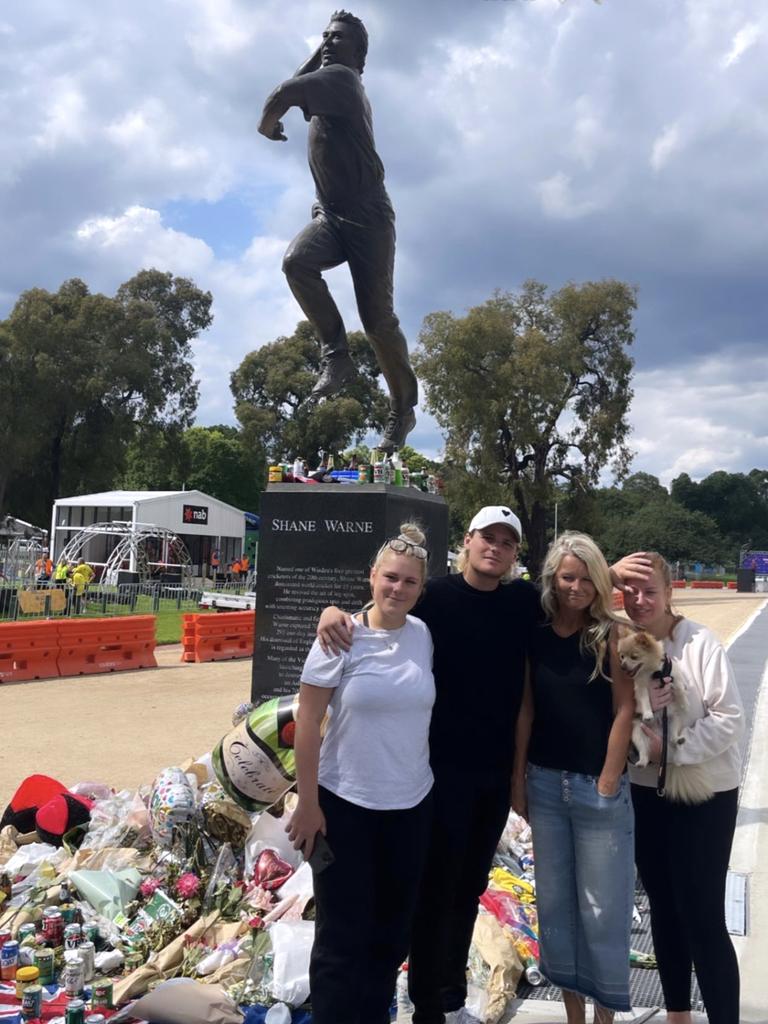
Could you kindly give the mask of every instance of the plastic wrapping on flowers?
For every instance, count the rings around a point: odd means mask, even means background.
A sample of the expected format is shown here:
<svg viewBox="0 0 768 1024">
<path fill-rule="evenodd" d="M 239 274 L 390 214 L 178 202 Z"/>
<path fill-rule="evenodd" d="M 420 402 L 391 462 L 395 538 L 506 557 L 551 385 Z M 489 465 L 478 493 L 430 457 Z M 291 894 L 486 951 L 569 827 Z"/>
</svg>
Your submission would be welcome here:
<svg viewBox="0 0 768 1024">
<path fill-rule="evenodd" d="M 27 966 L 38 967 L 46 1018 L 62 1014 L 70 999 L 83 998 L 87 1012 L 111 1016 L 117 1007 L 146 994 L 170 979 L 187 978 L 221 987 L 234 1006 L 302 1005 L 308 999 L 308 961 L 314 925 L 311 873 L 288 841 L 283 827 L 294 797 L 290 793 L 268 810 L 252 812 L 230 796 L 215 773 L 210 752 L 195 761 L 169 766 L 137 791 L 114 792 L 106 782 L 84 782 L 68 787 L 43 775 L 22 779 L 7 807 L 0 832 L 0 951 L 4 968 L 0 982 L 0 1011 L 20 1010 L 23 994 L 14 983 L 17 969 Z M 46 801 L 46 841 L 36 832 L 42 802 Z M 281 936 L 274 950 L 272 935 Z"/>
<path fill-rule="evenodd" d="M 22 780 L 6 811 L 0 831 L 0 878 L 6 870 L 10 881 L 0 896 L 0 943 L 19 941 L 16 966 L 37 965 L 46 993 L 47 1017 L 76 995 L 84 997 L 90 1010 L 110 1016 L 116 1007 L 138 998 L 170 979 L 191 978 L 197 984 L 221 986 L 235 1007 L 265 1007 L 284 1002 L 295 1010 L 310 1001 L 308 971 L 314 912 L 311 871 L 288 841 L 284 828 L 294 797 L 284 792 L 293 770 L 287 738 L 295 708 L 285 700 L 247 712 L 250 728 L 263 728 L 262 742 L 280 747 L 280 771 L 271 784 L 278 801 L 268 810 L 251 808 L 266 786 L 260 774 L 257 789 L 236 799 L 249 777 L 241 763 L 238 785 L 222 782 L 230 749 L 222 740 L 218 757 L 209 753 L 185 764 L 169 766 L 137 791 L 113 792 L 106 783 L 82 783 L 68 788 L 41 775 Z M 538 938 L 531 831 L 525 820 L 511 812 L 499 843 L 487 890 L 480 900 L 480 913 L 492 915 L 511 940 L 506 953 L 533 984 L 538 983 Z M 473 1011 L 487 1024 L 499 999 L 490 998 L 494 973 L 478 945 L 472 945 L 468 966 Z M 36 820 L 35 799 L 59 801 L 46 818 L 48 839 L 55 822 L 54 842 L 43 842 L 28 826 Z M 0 983 L 0 1004 L 19 1002 L 13 985 Z M 81 821 L 85 805 L 91 804 L 86 822 Z"/>
</svg>

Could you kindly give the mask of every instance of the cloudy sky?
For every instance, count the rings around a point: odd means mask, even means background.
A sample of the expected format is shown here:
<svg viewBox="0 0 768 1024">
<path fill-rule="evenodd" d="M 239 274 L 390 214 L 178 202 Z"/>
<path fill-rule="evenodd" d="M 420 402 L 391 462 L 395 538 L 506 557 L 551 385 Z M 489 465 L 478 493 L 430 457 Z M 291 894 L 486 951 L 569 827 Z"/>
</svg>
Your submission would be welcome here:
<svg viewBox="0 0 768 1024">
<path fill-rule="evenodd" d="M 699 478 L 718 468 L 739 471 L 768 466 L 768 302 L 766 298 L 768 199 L 768 124 L 765 77 L 768 5 L 750 0 L 390 0 L 357 0 L 352 9 L 366 21 L 372 41 L 364 81 L 373 106 L 377 141 L 399 221 L 395 301 L 412 345 L 426 313 L 439 309 L 463 310 L 532 276 L 553 286 L 614 275 L 639 286 L 632 469 L 655 473 L 666 483 L 683 470 Z M 286 116 L 287 144 L 272 144 L 255 133 L 263 99 L 311 52 L 333 8 L 316 0 L 131 0 L 29 0 L 0 9 L 0 316 L 6 315 L 22 290 L 81 276 L 93 290 L 110 292 L 142 267 L 154 266 L 191 277 L 214 295 L 215 323 L 195 347 L 201 385 L 200 424 L 233 420 L 228 375 L 247 352 L 293 329 L 300 315 L 280 271 L 282 251 L 306 221 L 313 192 L 306 162 L 306 125 L 297 110 Z M 347 271 L 341 267 L 329 276 L 349 329 L 359 328 Z M 441 434 L 424 415 L 409 440 L 428 454 L 441 449 Z"/>
</svg>

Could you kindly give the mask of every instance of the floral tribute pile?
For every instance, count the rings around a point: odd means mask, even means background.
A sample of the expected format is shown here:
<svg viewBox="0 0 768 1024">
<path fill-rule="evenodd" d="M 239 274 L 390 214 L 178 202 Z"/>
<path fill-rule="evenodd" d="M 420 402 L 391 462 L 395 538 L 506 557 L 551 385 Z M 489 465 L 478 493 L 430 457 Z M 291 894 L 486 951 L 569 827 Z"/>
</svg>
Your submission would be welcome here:
<svg viewBox="0 0 768 1024">
<path fill-rule="evenodd" d="M 69 787 L 39 774 L 21 781 L 0 822 L 0 1024 L 34 1020 L 66 1024 L 87 1020 L 161 1021 L 165 1024 L 308 1024 L 311 1018 L 308 965 L 315 929 L 311 870 L 286 839 L 285 824 L 293 808 L 292 703 L 283 698 L 257 708 L 242 705 L 234 714 L 234 729 L 210 754 L 161 771 L 150 786 L 116 792 L 106 783 L 85 781 Z M 481 907 L 469 962 L 470 1008 L 477 1020 L 491 1024 L 501 1017 L 524 971 L 531 984 L 540 980 L 530 832 L 524 820 L 511 813 Z M 267 743 L 274 752 L 267 769 L 279 761 L 280 772 L 255 770 L 259 750 L 245 766 L 234 761 L 246 736 L 260 730 L 260 753 Z M 264 778 L 273 779 L 278 790 L 264 793 Z"/>
<path fill-rule="evenodd" d="M 266 812 L 250 812 L 230 797 L 217 778 L 210 753 L 197 760 L 162 770 L 152 784 L 133 791 L 114 792 L 106 783 L 82 782 L 68 788 L 42 775 L 22 780 L 3 817 L 0 830 L 0 1023 L 11 1024 L 23 1020 L 64 1021 L 68 1006 L 82 1000 L 84 1016 L 98 1014 L 123 1020 L 178 1019 L 181 1024 L 263 1020 L 268 1008 L 285 1003 L 286 1020 L 308 1021 L 308 955 L 314 932 L 311 870 L 289 843 L 283 827 L 294 797 L 288 793 Z M 48 806 L 52 793 L 64 808 L 53 831 L 35 801 Z M 27 986 L 15 981 L 18 970 L 36 966 L 40 972 Z M 79 810 L 75 825 L 66 808 L 71 805 Z M 34 1017 L 34 988 L 38 988 L 39 1013 Z M 33 993 L 24 1004 L 24 990 L 31 985 Z M 237 723 L 251 708 L 236 711 Z"/>
</svg>

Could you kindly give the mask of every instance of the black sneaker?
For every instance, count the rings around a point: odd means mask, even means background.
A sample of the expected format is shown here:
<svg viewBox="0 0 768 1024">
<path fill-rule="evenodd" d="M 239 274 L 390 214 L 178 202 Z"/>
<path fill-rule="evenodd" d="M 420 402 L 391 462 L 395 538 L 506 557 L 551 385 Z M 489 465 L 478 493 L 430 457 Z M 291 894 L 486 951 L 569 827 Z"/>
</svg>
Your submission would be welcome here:
<svg viewBox="0 0 768 1024">
<path fill-rule="evenodd" d="M 407 436 L 416 424 L 416 418 L 413 409 L 409 409 L 406 413 L 399 414 L 391 410 L 381 439 L 376 446 L 380 450 L 386 453 L 391 453 L 402 446 L 405 442 Z"/>
<path fill-rule="evenodd" d="M 322 364 L 322 371 L 311 393 L 311 399 L 317 399 L 335 394 L 347 383 L 356 378 L 357 370 L 353 361 L 347 352 L 327 357 Z"/>
</svg>

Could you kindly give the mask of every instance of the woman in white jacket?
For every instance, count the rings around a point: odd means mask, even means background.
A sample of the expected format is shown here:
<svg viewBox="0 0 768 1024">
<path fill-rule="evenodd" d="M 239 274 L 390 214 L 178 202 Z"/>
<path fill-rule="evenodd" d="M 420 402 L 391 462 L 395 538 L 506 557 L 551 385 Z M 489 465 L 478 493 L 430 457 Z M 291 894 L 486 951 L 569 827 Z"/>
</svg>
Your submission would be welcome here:
<svg viewBox="0 0 768 1024">
<path fill-rule="evenodd" d="M 644 768 L 629 768 L 635 817 L 637 867 L 650 901 L 653 941 L 670 1024 L 690 1024 L 691 967 L 695 969 L 710 1024 L 739 1024 L 739 974 L 736 956 L 725 923 L 725 883 L 736 820 L 741 769 L 739 742 L 744 729 L 742 704 L 727 656 L 717 637 L 705 627 L 674 613 L 671 607 L 671 572 L 665 560 L 656 553 L 645 553 L 652 569 L 647 579 L 634 582 L 625 592 L 625 610 L 635 624 L 661 640 L 672 665 L 672 676 L 685 685 L 688 705 L 680 742 L 669 749 L 668 758 L 675 765 L 702 765 L 715 796 L 700 804 L 679 803 L 657 795 L 658 763 L 661 757 L 661 737 L 648 729 L 652 745 L 651 764 Z M 670 683 L 652 690 L 653 711 L 666 707 L 673 697 Z"/>
</svg>

